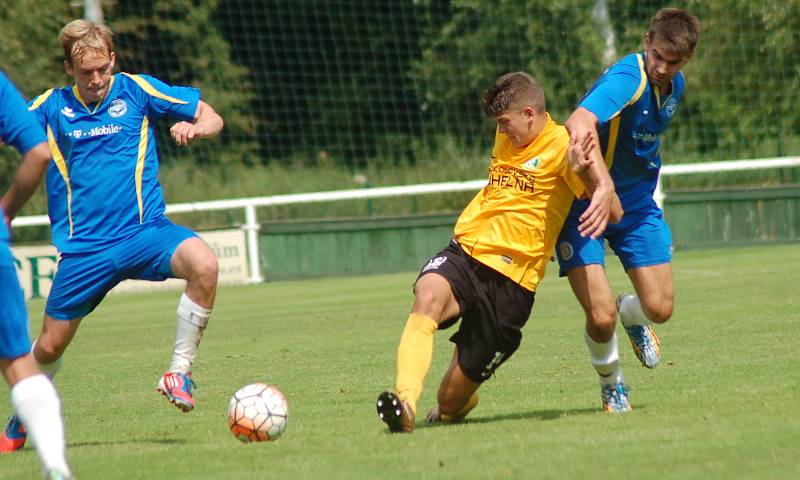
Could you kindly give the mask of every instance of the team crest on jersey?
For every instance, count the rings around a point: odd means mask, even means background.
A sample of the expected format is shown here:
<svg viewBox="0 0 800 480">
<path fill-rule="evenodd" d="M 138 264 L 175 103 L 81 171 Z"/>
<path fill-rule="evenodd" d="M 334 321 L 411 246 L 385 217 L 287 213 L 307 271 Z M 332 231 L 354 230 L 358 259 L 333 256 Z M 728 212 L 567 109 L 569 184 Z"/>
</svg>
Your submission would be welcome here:
<svg viewBox="0 0 800 480">
<path fill-rule="evenodd" d="M 572 245 L 568 242 L 562 242 L 558 247 L 560 252 L 561 258 L 565 261 L 569 261 L 573 257 L 574 253 L 574 249 Z"/>
<path fill-rule="evenodd" d="M 666 114 L 668 118 L 671 118 L 675 113 L 677 109 L 677 102 L 674 97 L 670 97 L 662 108 L 664 109 Z"/>
<path fill-rule="evenodd" d="M 124 100 L 120 99 L 116 99 L 111 102 L 108 111 L 110 116 L 116 118 L 124 115 L 127 111 L 127 104 Z"/>
<path fill-rule="evenodd" d="M 535 157 L 535 158 L 528 160 L 521 166 L 525 169 L 530 170 L 534 169 L 538 167 L 540 162 L 540 157 Z"/>
<path fill-rule="evenodd" d="M 447 261 L 447 257 L 443 256 L 433 258 L 424 266 L 422 272 L 426 272 L 430 270 L 435 270 L 439 268 L 443 264 Z"/>
</svg>

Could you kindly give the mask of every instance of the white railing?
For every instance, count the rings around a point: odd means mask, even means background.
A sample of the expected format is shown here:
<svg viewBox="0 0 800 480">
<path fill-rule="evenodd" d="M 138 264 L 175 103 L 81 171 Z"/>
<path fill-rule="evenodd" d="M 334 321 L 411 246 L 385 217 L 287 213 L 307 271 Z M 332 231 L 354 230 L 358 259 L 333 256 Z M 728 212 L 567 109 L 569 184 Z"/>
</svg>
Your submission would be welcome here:
<svg viewBox="0 0 800 480">
<path fill-rule="evenodd" d="M 251 284 L 264 281 L 260 271 L 258 238 L 259 224 L 256 211 L 258 207 L 362 199 L 369 199 L 389 197 L 465 191 L 477 191 L 487 183 L 485 179 L 460 182 L 449 182 L 403 186 L 368 188 L 244 198 L 237 199 L 175 204 L 167 205 L 166 213 L 182 213 L 208 211 L 228 210 L 241 208 L 245 209 L 245 222 L 241 227 L 246 233 L 249 268 Z M 789 167 L 800 167 L 800 157 L 782 157 L 769 159 L 713 162 L 662 166 L 661 175 L 674 175 Z M 49 225 L 48 215 L 35 215 L 15 218 L 11 226 L 16 227 Z M 663 206 L 664 197 L 660 177 L 653 197 L 659 206 Z"/>
</svg>

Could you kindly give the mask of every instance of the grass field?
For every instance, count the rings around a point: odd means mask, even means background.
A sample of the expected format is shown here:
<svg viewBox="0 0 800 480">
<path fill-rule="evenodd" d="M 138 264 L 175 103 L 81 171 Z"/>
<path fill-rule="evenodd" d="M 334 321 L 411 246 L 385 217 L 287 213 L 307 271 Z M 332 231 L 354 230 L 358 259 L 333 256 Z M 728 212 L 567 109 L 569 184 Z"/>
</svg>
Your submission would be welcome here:
<svg viewBox="0 0 800 480">
<path fill-rule="evenodd" d="M 800 478 L 800 295 L 798 291 L 800 244 L 779 246 L 676 253 L 674 263 L 678 302 L 673 320 L 657 329 L 662 339 L 663 365 L 651 372 L 639 366 L 620 328 L 620 352 L 635 411 L 618 417 L 600 413 L 599 390 L 583 340 L 583 318 L 565 280 L 556 278 L 554 264 L 541 288 L 519 352 L 481 389 L 481 402 L 464 424 L 429 427 L 421 423 L 412 435 L 391 435 L 376 417 L 373 405 L 378 392 L 394 383 L 395 349 L 411 303 L 410 287 L 416 273 L 275 283 L 222 289 L 195 368 L 197 410 L 183 415 L 153 390 L 168 362 L 173 336 L 177 292 L 111 296 L 85 321 L 67 354 L 56 382 L 63 399 L 71 465 L 79 479 L 408 478 Z M 276 443 L 242 445 L 228 432 L 225 420 L 228 397 L 240 386 L 256 381 L 272 382 L 286 394 L 290 407 L 289 428 Z M 452 352 L 447 332 L 437 334 L 434 360 L 417 416 L 423 416 L 434 400 L 436 387 Z M 37 478 L 40 469 L 34 451 L 29 446 L 19 453 L 0 458 L 0 479 Z M 629 289 L 628 282 L 614 258 L 608 270 L 616 291 Z M 44 304 L 32 301 L 30 308 L 36 333 Z M 0 414 L 10 411 L 7 389 L 1 389 Z"/>
</svg>

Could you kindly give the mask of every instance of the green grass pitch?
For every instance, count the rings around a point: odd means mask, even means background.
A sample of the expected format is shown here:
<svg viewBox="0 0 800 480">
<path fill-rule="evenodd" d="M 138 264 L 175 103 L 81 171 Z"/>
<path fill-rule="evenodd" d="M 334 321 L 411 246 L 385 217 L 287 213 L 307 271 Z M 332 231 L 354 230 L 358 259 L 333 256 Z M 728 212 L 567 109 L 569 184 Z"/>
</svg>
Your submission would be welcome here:
<svg viewBox="0 0 800 480">
<path fill-rule="evenodd" d="M 63 402 L 71 464 L 78 479 L 407 478 L 800 478 L 800 294 L 798 290 L 800 245 L 680 252 L 673 259 L 678 300 L 671 322 L 657 328 L 662 340 L 662 365 L 652 372 L 638 365 L 623 330 L 619 329 L 621 360 L 635 411 L 618 417 L 601 413 L 599 389 L 583 340 L 583 316 L 564 279 L 558 279 L 554 263 L 539 291 L 520 351 L 482 387 L 480 404 L 463 424 L 429 427 L 421 423 L 412 435 L 391 435 L 375 415 L 374 402 L 379 391 L 394 384 L 396 346 L 412 301 L 410 289 L 416 272 L 379 276 L 311 280 L 222 288 L 195 367 L 197 409 L 183 415 L 153 389 L 170 357 L 178 292 L 110 296 L 84 323 L 65 357 L 65 365 L 56 379 Z M 272 383 L 286 394 L 290 409 L 288 429 L 277 442 L 242 445 L 229 432 L 225 421 L 228 398 L 237 388 L 257 380 Z M 419 418 L 432 406 L 438 384 L 451 355 L 450 332 L 437 333 L 433 363 L 420 404 Z M 40 470 L 34 451 L 28 446 L 20 453 L 0 457 L 0 479 L 37 478 Z M 617 293 L 631 288 L 616 259 L 611 258 L 608 274 Z M 43 303 L 31 302 L 32 331 L 38 332 Z M 9 411 L 8 389 L 0 389 L 1 414 Z"/>
</svg>

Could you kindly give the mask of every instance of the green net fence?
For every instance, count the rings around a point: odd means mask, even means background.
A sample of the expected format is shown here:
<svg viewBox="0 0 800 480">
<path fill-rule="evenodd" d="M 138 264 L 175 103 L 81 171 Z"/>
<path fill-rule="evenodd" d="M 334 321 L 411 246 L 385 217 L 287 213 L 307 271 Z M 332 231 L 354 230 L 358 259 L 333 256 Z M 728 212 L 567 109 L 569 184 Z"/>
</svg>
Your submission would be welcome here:
<svg viewBox="0 0 800 480">
<path fill-rule="evenodd" d="M 160 126 L 163 181 L 173 201 L 479 178 L 484 175 L 494 126 L 481 112 L 480 94 L 500 73 L 528 70 L 544 85 L 551 114 L 562 123 L 586 90 L 613 59 L 642 48 L 642 37 L 653 14 L 663 6 L 681 6 L 700 18 L 704 29 L 694 58 L 685 69 L 688 81 L 686 97 L 662 144 L 665 164 L 800 155 L 800 117 L 796 113 L 800 85 L 800 0 L 770 1 L 720 0 L 657 1 L 653 0 L 359 0 L 121 0 L 100 2 L 105 22 L 114 30 L 119 70 L 151 74 L 171 83 L 196 85 L 227 122 L 220 139 L 199 143 L 191 149 L 178 149 L 167 138 L 168 123 Z M 84 15 L 84 2 L 8 0 L 0 16 L 4 40 L 0 46 L 0 64 L 29 96 L 69 81 L 62 69 L 56 34 L 65 21 Z M 736 182 L 797 182 L 797 172 L 774 172 L 760 176 L 751 172 L 737 178 Z M 182 184 L 192 184 L 191 191 L 182 193 Z M 5 152 L 5 172 L 11 161 Z M 217 172 L 207 179 L 203 171 Z"/>
</svg>

